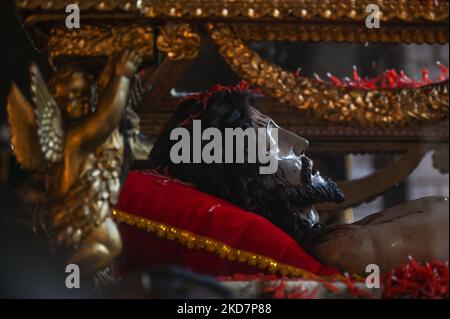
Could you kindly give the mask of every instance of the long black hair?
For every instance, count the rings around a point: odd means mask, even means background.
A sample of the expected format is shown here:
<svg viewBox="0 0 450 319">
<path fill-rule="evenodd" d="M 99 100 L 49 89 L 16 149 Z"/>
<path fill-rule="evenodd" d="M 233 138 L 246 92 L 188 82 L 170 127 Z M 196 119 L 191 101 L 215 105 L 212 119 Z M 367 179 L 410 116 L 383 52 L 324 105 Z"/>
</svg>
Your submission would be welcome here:
<svg viewBox="0 0 450 319">
<path fill-rule="evenodd" d="M 299 213 L 299 208 L 307 206 L 319 201 L 335 200 L 337 187 L 332 181 L 332 187 L 306 185 L 305 187 L 294 187 L 281 178 L 270 175 L 260 175 L 259 168 L 262 164 L 258 162 L 254 163 L 248 163 L 247 146 L 243 163 L 215 163 L 192 163 L 192 153 L 190 163 L 173 163 L 170 158 L 170 150 L 177 141 L 169 140 L 172 129 L 182 126 L 186 128 L 192 138 L 193 132 L 192 119 L 201 120 L 202 132 L 207 128 L 218 128 L 224 137 L 225 128 L 240 128 L 244 130 L 251 127 L 257 128 L 250 115 L 250 108 L 255 103 L 251 93 L 240 90 L 220 90 L 209 95 L 207 99 L 190 99 L 181 103 L 162 131 L 155 143 L 149 158 L 150 167 L 185 182 L 191 183 L 199 190 L 228 201 L 244 209 L 261 215 L 283 230 L 297 241 L 302 243 L 314 224 L 309 215 Z M 201 141 L 202 149 L 209 141 Z M 279 179 L 275 184 L 273 179 Z"/>
</svg>

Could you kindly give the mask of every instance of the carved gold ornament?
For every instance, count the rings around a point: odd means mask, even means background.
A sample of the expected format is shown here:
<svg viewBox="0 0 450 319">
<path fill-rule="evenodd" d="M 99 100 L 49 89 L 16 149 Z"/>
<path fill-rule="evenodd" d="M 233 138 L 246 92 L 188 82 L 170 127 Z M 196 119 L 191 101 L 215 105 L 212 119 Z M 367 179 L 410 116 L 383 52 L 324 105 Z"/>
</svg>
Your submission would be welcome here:
<svg viewBox="0 0 450 319">
<path fill-rule="evenodd" d="M 172 24 L 170 23 L 161 28 L 161 32 L 157 39 L 157 46 L 160 51 L 167 53 L 168 57 L 173 60 L 188 59 L 194 58 L 198 55 L 201 39 L 200 35 L 192 30 L 189 24 Z"/>
<path fill-rule="evenodd" d="M 246 18 L 258 20 L 265 19 L 271 19 L 275 20 L 293 18 L 300 18 L 304 20 L 313 20 L 318 18 L 330 21 L 343 20 L 356 21 L 363 21 L 367 18 L 366 7 L 370 4 L 375 4 L 379 6 L 381 14 L 380 21 L 389 21 L 393 20 L 408 21 L 425 19 L 431 21 L 442 21 L 448 18 L 448 0 L 425 1 L 421 0 L 325 0 L 301 0 L 297 1 L 287 0 L 207 0 L 142 0 L 141 8 L 148 17 L 206 18 L 220 17 L 229 18 Z"/>
<path fill-rule="evenodd" d="M 188 23 L 192 26 L 212 22 L 225 22 L 231 24 L 239 38 L 246 40 L 332 41 L 339 42 L 344 41 L 441 44 L 448 43 L 449 0 L 360 0 L 356 1 L 344 0 L 277 0 L 123 0 L 85 0 L 77 2 L 85 21 L 82 25 L 105 26 L 99 35 L 103 47 L 99 51 L 112 50 L 106 39 L 106 35 L 116 29 L 120 30 L 138 22 L 148 26 L 158 23 L 164 31 L 166 24 L 182 25 Z M 16 0 L 16 5 L 30 31 L 30 37 L 37 47 L 41 48 L 46 44 L 48 31 L 55 27 L 55 21 L 63 21 L 66 16 L 63 9 L 74 1 L 68 0 Z M 96 40 L 90 40 L 90 36 L 76 35 L 79 30 L 60 29 L 51 46 L 58 56 L 71 54 L 85 56 L 95 55 Z M 174 40 L 173 27 L 168 27 L 168 34 L 163 36 L 161 47 L 167 49 L 170 54 L 179 59 L 182 51 L 188 56 L 194 56 L 196 37 L 179 34 L 179 39 L 184 38 L 182 45 Z M 364 26 L 369 13 L 365 9 L 370 4 L 376 4 L 380 11 L 381 29 L 369 29 Z M 146 56 L 150 54 L 150 47 L 153 41 L 147 41 L 148 49 L 140 53 Z M 58 40 L 66 38 L 63 32 L 67 32 L 68 39 L 58 44 Z M 146 39 L 141 34 L 135 39 Z M 70 47 L 71 37 L 74 41 Z M 96 31 L 87 31 L 96 34 Z"/>
<path fill-rule="evenodd" d="M 421 122 L 434 122 L 444 119 L 448 116 L 449 99 L 448 94 L 448 80 L 441 83 L 424 86 L 419 88 L 387 89 L 366 90 L 362 89 L 336 87 L 330 84 L 319 82 L 313 79 L 301 77 L 296 77 L 294 73 L 286 71 L 262 58 L 248 47 L 244 42 L 235 35 L 231 28 L 223 24 L 207 24 L 210 34 L 221 54 L 234 71 L 240 76 L 252 84 L 260 86 L 267 95 L 277 98 L 280 102 L 289 104 L 299 109 L 311 111 L 313 115 L 321 119 L 351 124 L 368 125 L 395 125 L 399 126 Z"/>
<path fill-rule="evenodd" d="M 240 24 L 232 24 L 233 31 L 235 32 L 236 36 L 244 40 L 265 41 L 318 42 L 318 41 L 329 42 L 359 42 L 363 43 L 370 42 L 393 43 L 440 44 L 444 44 L 448 43 L 448 28 L 436 28 L 424 26 L 420 28 L 414 27 L 395 28 L 383 27 L 379 29 L 367 29 L 363 24 L 353 25 L 296 24 L 258 24 L 242 23 Z"/>
<path fill-rule="evenodd" d="M 36 9 L 53 10 L 64 9 L 67 5 L 76 3 L 80 8 L 82 10 L 91 10 L 93 9 L 101 11 L 107 11 L 119 9 L 126 11 L 138 10 L 140 1 L 134 0 L 85 0 L 78 1 L 70 0 L 15 0 L 16 7 L 20 9 L 32 10 Z"/>
<path fill-rule="evenodd" d="M 48 40 L 48 52 L 50 57 L 53 58 L 60 56 L 109 56 L 126 48 L 134 48 L 143 56 L 149 58 L 153 55 L 153 28 L 150 26 L 136 25 L 122 25 L 113 27 L 88 25 L 83 26 L 79 29 L 53 28 L 50 33 Z"/>
<path fill-rule="evenodd" d="M 16 0 L 16 6 L 22 10 L 33 10 L 37 9 L 50 10 L 59 10 L 72 3 L 78 3 L 81 10 L 113 11 L 119 9 L 125 11 L 141 10 L 147 16 L 153 18 L 215 18 L 219 17 L 228 18 L 269 19 L 276 20 L 294 18 L 300 18 L 306 20 L 324 19 L 329 21 L 344 20 L 352 21 L 365 19 L 367 15 L 365 9 L 370 4 L 378 5 L 381 13 L 381 21 L 412 21 L 416 20 L 441 21 L 448 19 L 449 0 L 443 0 L 315 0 L 300 0 L 296 1 L 288 0 L 167 0 L 84 0 L 80 1 L 66 0 Z"/>
</svg>

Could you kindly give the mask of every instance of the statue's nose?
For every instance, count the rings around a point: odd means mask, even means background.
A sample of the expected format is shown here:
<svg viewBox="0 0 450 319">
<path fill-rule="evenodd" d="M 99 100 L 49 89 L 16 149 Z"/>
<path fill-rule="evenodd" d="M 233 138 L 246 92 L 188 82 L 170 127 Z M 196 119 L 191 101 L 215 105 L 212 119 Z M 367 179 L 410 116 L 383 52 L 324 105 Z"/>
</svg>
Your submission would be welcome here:
<svg viewBox="0 0 450 319">
<path fill-rule="evenodd" d="M 292 147 L 293 150 L 295 154 L 299 156 L 305 153 L 309 146 L 309 142 L 304 138 L 295 134 L 295 133 L 289 131 L 282 128 L 278 129 L 281 130 L 281 135 L 283 135 Z"/>
<path fill-rule="evenodd" d="M 294 151 L 295 153 L 300 155 L 306 152 L 306 151 L 309 147 L 309 141 L 297 135 L 295 135 L 298 139 L 297 138 L 297 142 L 294 148 Z"/>
</svg>

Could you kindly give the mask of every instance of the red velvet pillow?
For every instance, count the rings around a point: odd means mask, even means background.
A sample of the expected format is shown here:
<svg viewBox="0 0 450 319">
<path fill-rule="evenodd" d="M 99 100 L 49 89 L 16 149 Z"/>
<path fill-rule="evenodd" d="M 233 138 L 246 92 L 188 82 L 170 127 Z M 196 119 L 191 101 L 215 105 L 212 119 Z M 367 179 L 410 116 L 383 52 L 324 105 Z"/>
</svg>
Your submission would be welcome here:
<svg viewBox="0 0 450 319">
<path fill-rule="evenodd" d="M 290 276 L 307 277 L 313 274 L 322 275 L 337 274 L 335 270 L 324 266 L 310 256 L 288 235 L 264 218 L 227 202 L 199 191 L 193 187 L 151 172 L 131 172 L 128 176 L 120 195 L 119 203 L 113 213 L 115 220 L 119 222 L 124 246 L 123 253 L 126 269 L 140 269 L 157 264 L 178 264 L 197 272 L 217 276 L 224 276 L 238 273 L 251 274 L 260 272 L 285 274 Z"/>
</svg>

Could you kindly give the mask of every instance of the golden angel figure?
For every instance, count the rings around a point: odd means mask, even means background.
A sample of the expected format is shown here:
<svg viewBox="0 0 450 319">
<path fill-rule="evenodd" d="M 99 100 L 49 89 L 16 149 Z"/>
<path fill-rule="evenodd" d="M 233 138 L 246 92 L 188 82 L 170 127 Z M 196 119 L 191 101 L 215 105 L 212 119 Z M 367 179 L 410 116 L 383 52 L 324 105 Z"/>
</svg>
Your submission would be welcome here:
<svg viewBox="0 0 450 319">
<path fill-rule="evenodd" d="M 69 65 L 62 68 L 51 78 L 48 87 L 35 64 L 31 66 L 31 90 L 34 107 L 30 104 L 17 87 L 13 84 L 8 100 L 8 113 L 12 136 L 12 147 L 18 161 L 25 168 L 32 171 L 44 171 L 46 188 L 44 199 L 45 208 L 44 223 L 51 237 L 52 243 L 69 251 L 70 256 L 67 262 L 78 264 L 83 274 L 91 274 L 109 265 L 114 257 L 120 253 L 122 244 L 118 230 L 110 215 L 111 209 L 116 202 L 120 188 L 119 177 L 123 159 L 123 140 L 118 128 L 124 116 L 130 97 L 130 84 L 141 62 L 141 57 L 133 50 L 124 50 L 119 56 L 110 59 L 99 79 L 99 95 L 98 103 L 94 102 L 94 83 L 88 74 L 77 66 Z"/>
</svg>

